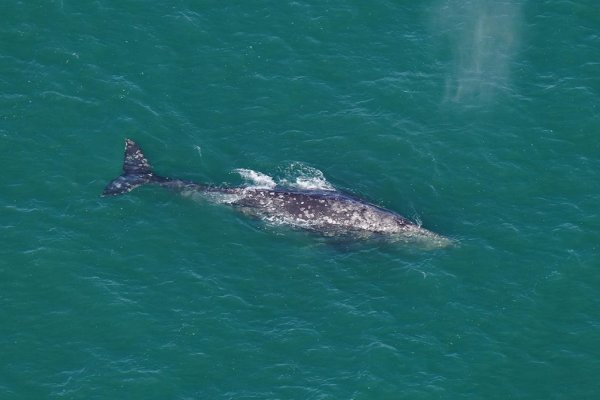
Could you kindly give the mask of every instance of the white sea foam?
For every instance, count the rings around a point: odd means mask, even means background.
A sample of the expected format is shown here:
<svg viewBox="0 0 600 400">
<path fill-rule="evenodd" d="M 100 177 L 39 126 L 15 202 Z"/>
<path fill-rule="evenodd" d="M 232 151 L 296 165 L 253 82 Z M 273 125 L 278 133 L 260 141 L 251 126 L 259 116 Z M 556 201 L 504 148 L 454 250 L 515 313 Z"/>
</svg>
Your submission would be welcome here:
<svg viewBox="0 0 600 400">
<path fill-rule="evenodd" d="M 303 190 L 335 191 L 335 187 L 329 182 L 326 179 L 321 171 L 315 168 L 311 167 L 299 162 L 293 162 L 283 169 L 283 176 L 275 178 L 263 173 L 249 169 L 239 168 L 233 170 L 233 172 L 238 173 L 247 184 L 252 188 L 271 189 L 277 186 Z"/>
<path fill-rule="evenodd" d="M 318 177 L 297 177 L 293 185 L 294 186 L 304 190 L 323 190 L 332 191 L 336 189 L 324 178 Z"/>
<path fill-rule="evenodd" d="M 233 172 L 237 173 L 248 183 L 255 188 L 262 188 L 269 189 L 274 188 L 277 184 L 271 176 L 249 169 L 238 168 L 233 170 Z"/>
<path fill-rule="evenodd" d="M 285 170 L 286 177 L 281 180 L 282 185 L 304 190 L 313 190 L 334 191 L 335 187 L 325 178 L 323 173 L 319 170 L 299 162 L 293 162 Z"/>
</svg>

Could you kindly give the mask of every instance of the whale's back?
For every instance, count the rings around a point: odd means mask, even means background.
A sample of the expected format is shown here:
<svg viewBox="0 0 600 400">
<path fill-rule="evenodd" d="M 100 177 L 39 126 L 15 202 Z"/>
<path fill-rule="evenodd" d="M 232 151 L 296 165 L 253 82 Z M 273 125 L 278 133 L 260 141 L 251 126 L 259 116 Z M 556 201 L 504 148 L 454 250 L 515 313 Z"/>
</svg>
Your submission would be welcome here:
<svg viewBox="0 0 600 400">
<path fill-rule="evenodd" d="M 383 233 L 396 233 L 415 225 L 400 215 L 338 192 L 328 191 L 293 191 L 245 188 L 242 197 L 233 204 L 247 214 L 251 214 L 272 222 L 286 224 L 319 231 L 326 233 L 362 232 Z"/>
</svg>

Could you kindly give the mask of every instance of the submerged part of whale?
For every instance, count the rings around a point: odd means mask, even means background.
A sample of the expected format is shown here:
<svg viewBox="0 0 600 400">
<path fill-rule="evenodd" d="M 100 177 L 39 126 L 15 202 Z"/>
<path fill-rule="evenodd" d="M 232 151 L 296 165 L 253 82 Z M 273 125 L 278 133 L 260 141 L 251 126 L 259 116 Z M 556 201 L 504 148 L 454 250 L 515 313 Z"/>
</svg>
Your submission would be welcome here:
<svg viewBox="0 0 600 400">
<path fill-rule="evenodd" d="M 399 240 L 413 240 L 424 241 L 436 247 L 441 247 L 450 244 L 450 240 L 425 229 L 396 213 L 340 192 L 331 190 L 295 190 L 287 188 L 224 187 L 202 184 L 189 181 L 159 176 L 154 173 L 147 159 L 137 144 L 126 138 L 123 173 L 107 185 L 103 192 L 103 196 L 112 196 L 126 193 L 141 185 L 152 184 L 176 190 L 185 195 L 199 195 L 211 201 L 229 204 L 245 214 L 254 216 L 271 223 L 287 225 L 322 233 L 328 236 L 348 235 L 356 237 L 383 236 Z"/>
</svg>

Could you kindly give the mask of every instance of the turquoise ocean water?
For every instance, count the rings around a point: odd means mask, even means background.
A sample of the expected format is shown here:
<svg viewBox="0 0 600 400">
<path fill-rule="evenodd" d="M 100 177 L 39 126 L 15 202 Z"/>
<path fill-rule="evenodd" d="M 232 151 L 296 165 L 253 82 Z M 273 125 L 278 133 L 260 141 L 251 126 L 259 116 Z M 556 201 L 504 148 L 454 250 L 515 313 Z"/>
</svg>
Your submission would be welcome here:
<svg viewBox="0 0 600 400">
<path fill-rule="evenodd" d="M 469 0 L 393 1 L 92 1 L 4 1 L 0 6 L 0 225 L 0 399 L 596 399 L 600 390 L 600 38 L 600 9 L 596 1 L 515 1 Z M 455 247 L 433 250 L 381 242 L 341 243 L 304 232 L 262 225 L 226 208 L 145 186 L 123 197 L 100 198 L 104 185 L 120 173 L 125 137 L 138 141 L 159 173 L 202 182 L 237 185 L 245 182 L 233 169 L 244 168 L 284 180 L 324 178 L 331 184 L 398 212 L 457 242 Z"/>
</svg>

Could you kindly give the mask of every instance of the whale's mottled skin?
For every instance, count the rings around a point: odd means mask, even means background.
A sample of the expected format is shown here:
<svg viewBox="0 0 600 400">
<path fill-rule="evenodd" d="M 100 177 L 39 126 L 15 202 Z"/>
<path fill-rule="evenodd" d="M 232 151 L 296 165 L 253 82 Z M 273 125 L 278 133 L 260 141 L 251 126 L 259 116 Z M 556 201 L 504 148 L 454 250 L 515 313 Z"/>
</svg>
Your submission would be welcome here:
<svg viewBox="0 0 600 400">
<path fill-rule="evenodd" d="M 216 202 L 229 204 L 245 214 L 252 215 L 273 223 L 283 224 L 318 232 L 331 236 L 340 235 L 352 235 L 356 236 L 383 235 L 405 239 L 427 240 L 437 246 L 444 246 L 450 243 L 448 239 L 422 228 L 398 214 L 341 192 L 328 190 L 291 190 L 283 188 L 223 187 L 215 186 L 159 176 L 154 173 L 148 161 L 137 144 L 128 138 L 125 143 L 125 154 L 122 174 L 107 185 L 103 192 L 104 196 L 112 196 L 126 193 L 143 184 L 152 184 L 176 190 L 185 195 L 198 194 L 205 198 Z"/>
</svg>

